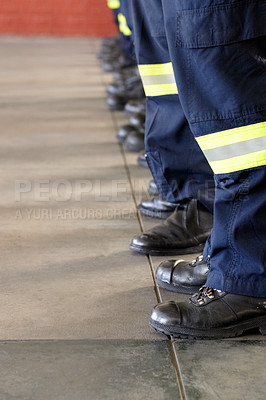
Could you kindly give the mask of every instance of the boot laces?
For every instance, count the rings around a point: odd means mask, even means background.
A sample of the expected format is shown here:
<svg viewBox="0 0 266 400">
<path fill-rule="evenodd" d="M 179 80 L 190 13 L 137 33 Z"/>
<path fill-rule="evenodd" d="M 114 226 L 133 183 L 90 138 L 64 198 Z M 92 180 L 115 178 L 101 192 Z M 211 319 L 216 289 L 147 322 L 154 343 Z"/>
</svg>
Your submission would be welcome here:
<svg viewBox="0 0 266 400">
<path fill-rule="evenodd" d="M 205 304 L 205 298 L 214 299 L 215 295 L 215 292 L 219 290 L 217 290 L 207 286 L 202 286 L 199 291 L 199 292 L 193 295 L 192 297 L 201 305 Z"/>
<path fill-rule="evenodd" d="M 193 266 L 199 262 L 203 261 L 203 255 L 201 255 L 196 258 L 197 259 L 191 260 L 193 261 L 189 264 Z"/>
</svg>

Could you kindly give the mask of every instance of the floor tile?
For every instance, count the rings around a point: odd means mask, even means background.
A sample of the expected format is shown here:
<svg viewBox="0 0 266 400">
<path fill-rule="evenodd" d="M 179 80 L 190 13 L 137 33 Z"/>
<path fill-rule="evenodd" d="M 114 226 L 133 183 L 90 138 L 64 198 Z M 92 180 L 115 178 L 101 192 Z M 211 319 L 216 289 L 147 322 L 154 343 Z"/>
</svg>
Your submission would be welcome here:
<svg viewBox="0 0 266 400">
<path fill-rule="evenodd" d="M 266 391 L 266 374 L 265 370 L 266 342 L 258 340 L 219 340 L 193 341 L 183 340 L 175 341 L 175 346 L 187 397 L 187 400 L 211 400 L 215 399 L 224 400 L 264 400 Z"/>
<path fill-rule="evenodd" d="M 179 400 L 179 394 L 175 373 L 171 363 L 168 342 L 125 341 L 98 341 L 40 342 L 0 343 L 0 400 L 45 400 L 49 399 L 58 400 L 143 400 Z"/>
</svg>

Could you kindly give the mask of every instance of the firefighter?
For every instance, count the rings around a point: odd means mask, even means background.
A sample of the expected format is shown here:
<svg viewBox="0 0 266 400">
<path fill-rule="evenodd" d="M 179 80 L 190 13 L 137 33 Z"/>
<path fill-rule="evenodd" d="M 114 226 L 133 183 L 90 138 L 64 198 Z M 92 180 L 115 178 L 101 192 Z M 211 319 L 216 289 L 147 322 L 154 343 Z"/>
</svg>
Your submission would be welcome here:
<svg viewBox="0 0 266 400">
<path fill-rule="evenodd" d="M 214 174 L 215 190 L 213 227 L 210 239 L 205 246 L 203 260 L 209 265 L 206 284 L 186 302 L 168 302 L 157 305 L 152 312 L 149 324 L 158 331 L 174 337 L 209 338 L 221 338 L 241 335 L 245 330 L 258 328 L 262 334 L 266 334 L 266 135 L 266 73 L 266 25 L 264 19 L 266 5 L 264 1 L 201 0 L 131 0 L 137 59 L 147 97 L 146 149 L 149 163 L 155 178 L 158 173 L 164 178 L 162 165 L 165 161 L 164 146 L 170 144 L 177 161 L 179 152 L 188 153 L 188 148 L 184 145 L 179 146 L 172 140 L 178 130 L 168 129 L 180 118 L 181 110 L 191 133 Z M 141 237 L 134 243 L 141 248 Z M 206 206 L 204 195 L 199 201 Z M 180 232 L 185 225 L 176 225 Z M 147 244 L 149 234 L 142 239 Z M 155 239 L 156 234 L 150 234 L 151 241 Z M 189 222 L 184 229 L 191 227 Z M 171 108 L 171 113 L 165 112 Z M 164 190 L 162 183 L 160 189 Z"/>
</svg>

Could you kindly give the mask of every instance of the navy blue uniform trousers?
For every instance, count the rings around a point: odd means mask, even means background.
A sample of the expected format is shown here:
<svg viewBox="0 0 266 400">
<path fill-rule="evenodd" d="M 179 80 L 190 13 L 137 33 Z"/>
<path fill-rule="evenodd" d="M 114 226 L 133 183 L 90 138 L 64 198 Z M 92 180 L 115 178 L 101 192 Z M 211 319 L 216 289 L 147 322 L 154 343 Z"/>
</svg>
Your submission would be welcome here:
<svg viewBox="0 0 266 400">
<path fill-rule="evenodd" d="M 126 0 L 107 0 L 107 5 L 112 11 L 114 18 L 114 20 L 119 30 L 120 39 L 119 42 L 122 49 L 128 58 L 132 59 L 132 61 L 135 61 L 135 56 L 134 41 L 131 26 L 132 28 L 132 23 L 131 16 L 132 14 L 130 8 L 130 2 Z"/>
<path fill-rule="evenodd" d="M 164 168 L 169 159 L 177 162 L 181 153 L 189 157 L 191 153 L 186 145 L 175 138 L 182 130 L 171 129 L 174 124 L 180 123 L 180 115 L 182 110 L 185 130 L 184 137 L 190 137 L 191 146 L 198 145 L 214 174 L 215 188 L 214 215 L 214 225 L 210 239 L 205 246 L 204 257 L 210 256 L 210 270 L 206 285 L 232 293 L 266 298 L 266 112 L 265 83 L 266 47 L 265 1 L 259 0 L 246 1 L 201 0 L 130 0 L 133 12 L 133 26 L 137 58 L 147 97 L 147 130 L 146 145 L 149 163 L 154 174 L 160 173 L 164 186 L 168 170 Z M 208 181 L 210 174 L 204 164 L 200 162 L 197 173 Z M 189 173 L 184 178 L 184 182 L 189 182 L 190 177 Z M 175 170 L 171 161 L 170 170 Z"/>
<path fill-rule="evenodd" d="M 151 2 L 126 0 L 132 4 L 133 28 L 135 43 L 136 55 L 146 94 L 146 106 L 145 147 L 148 163 L 159 191 L 166 200 L 174 202 L 188 198 L 198 198 L 211 212 L 213 208 L 214 188 L 213 173 L 194 138 L 180 103 L 171 66 L 166 36 L 164 32 L 162 13 L 155 12 L 155 5 Z M 141 70 L 141 65 L 145 66 L 150 65 L 154 72 L 159 74 L 159 85 L 151 85 L 146 71 Z M 166 76 L 166 85 L 161 84 Z M 157 16 L 157 22 L 153 22 Z"/>
</svg>

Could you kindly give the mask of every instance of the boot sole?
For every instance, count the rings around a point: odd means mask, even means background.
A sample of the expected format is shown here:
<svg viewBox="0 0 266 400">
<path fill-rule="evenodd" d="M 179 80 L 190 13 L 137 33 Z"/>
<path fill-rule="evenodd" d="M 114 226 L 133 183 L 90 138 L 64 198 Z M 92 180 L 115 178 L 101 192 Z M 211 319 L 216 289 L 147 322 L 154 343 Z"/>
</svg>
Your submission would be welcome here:
<svg viewBox="0 0 266 400">
<path fill-rule="evenodd" d="M 154 196 L 158 196 L 159 195 L 159 191 L 155 189 L 152 189 L 148 188 L 148 191 L 149 195 Z"/>
<path fill-rule="evenodd" d="M 125 104 L 121 103 L 114 106 L 112 106 L 108 105 L 108 102 L 107 104 L 108 108 L 110 111 L 123 111 L 124 109 Z"/>
<path fill-rule="evenodd" d="M 145 159 L 145 161 L 140 161 L 139 159 L 137 160 L 138 166 L 139 166 L 143 168 L 147 168 L 148 169 L 149 168 L 147 163 Z"/>
<path fill-rule="evenodd" d="M 145 111 L 146 110 L 135 111 L 131 111 L 125 110 L 125 115 L 128 119 L 129 118 L 135 115 Z"/>
<path fill-rule="evenodd" d="M 125 150 L 129 151 L 130 152 L 137 153 L 143 150 L 144 149 L 144 145 L 143 143 L 143 147 L 137 147 L 133 145 L 131 145 L 127 143 L 126 144 L 124 140 L 124 146 Z"/>
<path fill-rule="evenodd" d="M 117 138 L 118 142 L 123 144 L 127 137 L 128 136 L 122 137 L 121 137 L 118 135 L 116 135 L 116 140 Z"/>
<path fill-rule="evenodd" d="M 171 216 L 175 209 L 171 211 L 153 211 L 140 207 L 138 207 L 139 212 L 140 212 L 144 215 L 150 217 L 160 219 L 166 219 L 170 216 Z"/>
<path fill-rule="evenodd" d="M 165 282 L 155 279 L 159 287 L 167 290 L 168 291 L 174 292 L 176 293 L 187 294 L 191 295 L 197 292 L 203 285 L 197 286 L 189 286 L 173 285 L 175 284 L 171 283 L 172 284 Z"/>
<path fill-rule="evenodd" d="M 240 336 L 247 331 L 255 329 L 258 329 L 261 335 L 266 335 L 266 316 L 264 317 L 260 317 L 247 321 L 242 322 L 236 325 L 233 325 L 222 328 L 215 328 L 207 330 L 204 330 L 178 327 L 174 330 L 168 330 L 165 326 L 155 323 L 150 317 L 149 323 L 151 327 L 158 332 L 162 333 L 167 336 L 171 338 L 194 339 L 220 339 Z"/>
<path fill-rule="evenodd" d="M 203 250 L 205 243 L 203 243 L 196 246 L 186 248 L 172 249 L 149 249 L 138 246 L 131 244 L 129 248 L 134 251 L 144 255 L 158 256 L 179 255 L 190 254 L 199 253 Z"/>
</svg>

